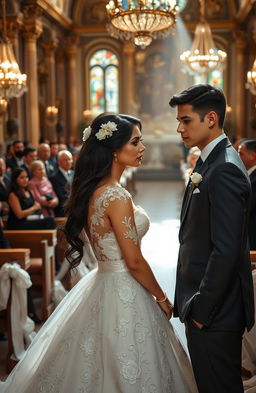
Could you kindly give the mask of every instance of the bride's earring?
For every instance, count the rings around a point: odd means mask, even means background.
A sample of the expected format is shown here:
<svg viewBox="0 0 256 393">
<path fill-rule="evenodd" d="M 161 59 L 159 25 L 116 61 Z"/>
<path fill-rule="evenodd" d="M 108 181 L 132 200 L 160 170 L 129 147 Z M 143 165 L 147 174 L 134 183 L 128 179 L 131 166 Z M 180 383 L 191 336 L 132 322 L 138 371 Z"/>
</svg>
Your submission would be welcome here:
<svg viewBox="0 0 256 393">
<path fill-rule="evenodd" d="M 118 161 L 117 156 L 118 155 L 114 154 L 114 161 L 117 162 Z"/>
</svg>

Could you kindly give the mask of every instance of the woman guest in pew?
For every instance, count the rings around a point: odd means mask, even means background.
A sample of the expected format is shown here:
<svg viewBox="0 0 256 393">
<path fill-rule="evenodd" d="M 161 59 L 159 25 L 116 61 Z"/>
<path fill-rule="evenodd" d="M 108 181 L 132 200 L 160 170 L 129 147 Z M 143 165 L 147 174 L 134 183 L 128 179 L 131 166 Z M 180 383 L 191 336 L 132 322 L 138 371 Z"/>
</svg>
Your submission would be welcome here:
<svg viewBox="0 0 256 393">
<path fill-rule="evenodd" d="M 22 168 L 16 168 L 13 172 L 11 177 L 9 197 L 8 196 L 8 201 L 10 208 L 7 224 L 7 229 L 51 229 L 55 228 L 55 220 L 51 217 L 45 217 L 42 215 L 40 202 L 35 201 L 33 192 L 28 189 L 28 184 L 29 180 L 26 171 Z"/>
<path fill-rule="evenodd" d="M 46 175 L 45 168 L 43 162 L 39 160 L 35 160 L 31 165 L 30 168 L 32 176 L 32 179 L 30 180 L 28 185 L 30 190 L 34 193 L 35 200 L 40 203 L 42 210 L 42 214 L 46 217 L 53 217 L 55 216 L 54 212 L 54 208 L 58 205 L 59 201 L 57 196 L 50 181 L 49 180 Z"/>
</svg>

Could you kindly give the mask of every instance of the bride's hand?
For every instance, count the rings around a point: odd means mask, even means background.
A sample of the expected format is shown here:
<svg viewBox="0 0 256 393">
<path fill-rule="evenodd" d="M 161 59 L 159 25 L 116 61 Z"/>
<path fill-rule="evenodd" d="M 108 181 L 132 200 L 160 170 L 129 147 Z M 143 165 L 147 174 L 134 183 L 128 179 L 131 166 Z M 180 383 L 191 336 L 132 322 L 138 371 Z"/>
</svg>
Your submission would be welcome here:
<svg viewBox="0 0 256 393">
<path fill-rule="evenodd" d="M 173 306 L 171 302 L 170 302 L 168 298 L 163 302 L 159 302 L 157 303 L 162 310 L 166 315 L 167 318 L 170 319 L 171 319 L 173 311 Z"/>
</svg>

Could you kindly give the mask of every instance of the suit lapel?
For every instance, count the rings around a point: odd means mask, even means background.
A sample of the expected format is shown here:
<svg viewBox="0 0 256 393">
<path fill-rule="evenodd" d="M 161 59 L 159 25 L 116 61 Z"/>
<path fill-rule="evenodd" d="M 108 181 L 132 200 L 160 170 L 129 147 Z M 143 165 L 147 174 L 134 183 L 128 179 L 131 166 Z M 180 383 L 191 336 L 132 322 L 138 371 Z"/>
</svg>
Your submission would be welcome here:
<svg viewBox="0 0 256 393">
<path fill-rule="evenodd" d="M 193 185 L 190 180 L 189 187 L 189 188 L 186 195 L 186 200 L 184 195 L 184 204 L 183 202 L 184 208 L 182 209 L 181 220 L 181 227 L 186 217 L 191 200 L 193 193 L 194 189 L 195 189 L 194 185 Z M 207 171 L 208 169 L 208 164 L 207 160 L 206 160 L 198 171 L 202 176 L 202 178 Z"/>
<path fill-rule="evenodd" d="M 214 162 L 220 151 L 227 147 L 231 145 L 230 141 L 226 138 L 222 140 L 214 147 L 214 148 L 202 165 L 201 167 L 198 171 L 202 176 L 203 180 L 201 181 L 204 181 L 204 177 L 209 168 L 211 162 Z M 186 189 L 183 201 L 181 213 L 181 224 L 180 228 L 181 228 L 185 220 L 190 204 L 193 193 L 194 188 L 190 181 Z"/>
</svg>

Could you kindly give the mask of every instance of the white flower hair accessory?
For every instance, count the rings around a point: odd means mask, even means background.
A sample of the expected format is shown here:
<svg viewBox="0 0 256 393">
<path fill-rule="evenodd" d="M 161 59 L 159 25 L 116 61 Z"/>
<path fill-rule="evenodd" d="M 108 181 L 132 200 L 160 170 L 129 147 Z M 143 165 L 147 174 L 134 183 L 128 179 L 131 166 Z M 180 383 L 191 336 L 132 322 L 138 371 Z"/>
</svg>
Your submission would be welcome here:
<svg viewBox="0 0 256 393">
<path fill-rule="evenodd" d="M 201 183 L 202 179 L 203 179 L 201 174 L 197 172 L 195 172 L 191 174 L 190 177 L 192 184 L 196 187 Z"/>
<path fill-rule="evenodd" d="M 99 131 L 95 134 L 98 140 L 103 140 L 107 138 L 111 137 L 114 131 L 117 131 L 117 124 L 114 122 L 110 122 L 109 120 L 109 122 L 101 124 Z"/>
<path fill-rule="evenodd" d="M 82 139 L 84 143 L 89 137 L 90 137 L 91 133 L 92 130 L 90 126 L 84 129 Z"/>
</svg>

